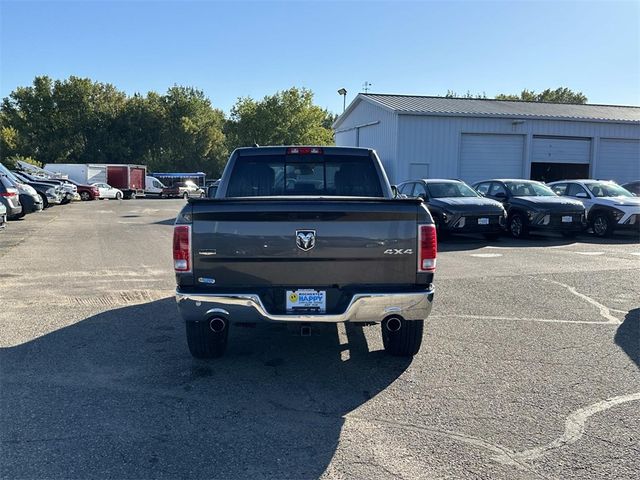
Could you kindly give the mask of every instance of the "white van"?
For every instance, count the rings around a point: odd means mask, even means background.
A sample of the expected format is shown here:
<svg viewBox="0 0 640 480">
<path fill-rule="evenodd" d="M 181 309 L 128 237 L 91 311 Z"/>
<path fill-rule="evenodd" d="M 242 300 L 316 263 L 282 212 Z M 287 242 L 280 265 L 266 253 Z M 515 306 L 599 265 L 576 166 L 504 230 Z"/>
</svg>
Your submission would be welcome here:
<svg viewBox="0 0 640 480">
<path fill-rule="evenodd" d="M 154 177 L 152 176 L 146 176 L 145 189 L 145 195 L 150 196 L 161 196 L 164 188 L 166 188 L 164 184 Z"/>
</svg>

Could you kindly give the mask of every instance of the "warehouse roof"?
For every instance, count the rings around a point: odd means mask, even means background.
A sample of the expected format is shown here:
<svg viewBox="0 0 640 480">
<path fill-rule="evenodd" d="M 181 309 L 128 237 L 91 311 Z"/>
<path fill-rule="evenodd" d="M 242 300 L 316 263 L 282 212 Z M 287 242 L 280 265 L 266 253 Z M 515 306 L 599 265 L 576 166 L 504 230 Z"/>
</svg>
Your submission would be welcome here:
<svg viewBox="0 0 640 480">
<path fill-rule="evenodd" d="M 567 104 L 540 102 L 514 101 L 487 99 L 452 98 L 428 96 L 385 94 L 361 93 L 352 102 L 347 109 L 334 123 L 336 129 L 348 115 L 353 108 L 363 100 L 400 114 L 446 116 L 498 117 L 563 120 L 598 121 L 632 123 L 640 123 L 640 106 L 628 106 L 585 104 Z"/>
</svg>

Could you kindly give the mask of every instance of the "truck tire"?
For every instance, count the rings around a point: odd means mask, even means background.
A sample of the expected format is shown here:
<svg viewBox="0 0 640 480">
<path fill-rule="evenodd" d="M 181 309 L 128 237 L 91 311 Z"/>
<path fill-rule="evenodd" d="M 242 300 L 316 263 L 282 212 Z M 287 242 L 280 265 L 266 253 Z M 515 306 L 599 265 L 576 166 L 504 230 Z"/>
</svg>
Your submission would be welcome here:
<svg viewBox="0 0 640 480">
<path fill-rule="evenodd" d="M 221 333 L 215 333 L 210 330 L 208 321 L 197 321 L 199 322 L 187 321 L 186 326 L 187 342 L 191 355 L 196 358 L 201 359 L 219 358 L 223 355 L 226 349 L 228 341 L 228 333 L 229 329 L 228 325 Z"/>
<path fill-rule="evenodd" d="M 383 321 L 381 325 L 382 331 L 382 336 L 384 348 L 386 352 L 392 355 L 397 356 L 409 357 L 417 354 L 421 346 L 424 327 L 424 320 L 411 320 L 409 321 L 402 319 L 400 328 L 396 331 L 389 330 L 388 325 L 388 320 Z"/>
</svg>

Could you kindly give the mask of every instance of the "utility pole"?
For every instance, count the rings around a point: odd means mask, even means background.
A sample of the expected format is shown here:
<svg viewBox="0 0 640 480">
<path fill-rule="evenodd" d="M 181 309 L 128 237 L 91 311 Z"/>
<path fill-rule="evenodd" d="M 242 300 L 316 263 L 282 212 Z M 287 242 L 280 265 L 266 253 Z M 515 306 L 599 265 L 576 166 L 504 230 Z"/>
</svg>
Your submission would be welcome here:
<svg viewBox="0 0 640 480">
<path fill-rule="evenodd" d="M 363 85 L 364 93 L 368 93 L 369 89 L 372 85 L 370 82 L 366 81 L 365 81 Z"/>
</svg>

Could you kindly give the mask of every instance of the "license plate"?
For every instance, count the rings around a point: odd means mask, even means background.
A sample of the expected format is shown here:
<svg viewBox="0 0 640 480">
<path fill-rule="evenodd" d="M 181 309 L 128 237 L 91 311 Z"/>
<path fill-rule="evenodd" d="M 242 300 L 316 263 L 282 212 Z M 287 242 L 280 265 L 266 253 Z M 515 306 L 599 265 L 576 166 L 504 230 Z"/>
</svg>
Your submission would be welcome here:
<svg viewBox="0 0 640 480">
<path fill-rule="evenodd" d="M 297 311 L 301 310 L 308 311 L 313 311 L 323 313 L 326 311 L 326 291 L 318 291 L 311 289 L 302 289 L 298 290 L 286 290 L 286 311 Z"/>
<path fill-rule="evenodd" d="M 571 223 L 573 221 L 573 217 L 571 216 L 562 216 L 562 220 L 561 218 L 562 223 Z"/>
<path fill-rule="evenodd" d="M 489 218 L 478 218 L 478 224 L 481 225 L 488 225 L 489 223 Z"/>
</svg>

